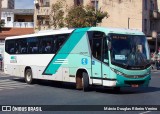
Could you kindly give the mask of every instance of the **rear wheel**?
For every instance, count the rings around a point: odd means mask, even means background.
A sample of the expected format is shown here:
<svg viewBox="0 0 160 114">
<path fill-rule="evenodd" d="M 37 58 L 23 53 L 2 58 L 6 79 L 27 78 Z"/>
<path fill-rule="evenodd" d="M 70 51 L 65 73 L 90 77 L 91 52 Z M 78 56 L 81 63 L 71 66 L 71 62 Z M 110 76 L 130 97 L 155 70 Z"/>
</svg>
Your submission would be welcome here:
<svg viewBox="0 0 160 114">
<path fill-rule="evenodd" d="M 28 84 L 32 84 L 33 83 L 33 79 L 32 70 L 31 69 L 27 69 L 25 72 L 25 82 Z"/>
</svg>

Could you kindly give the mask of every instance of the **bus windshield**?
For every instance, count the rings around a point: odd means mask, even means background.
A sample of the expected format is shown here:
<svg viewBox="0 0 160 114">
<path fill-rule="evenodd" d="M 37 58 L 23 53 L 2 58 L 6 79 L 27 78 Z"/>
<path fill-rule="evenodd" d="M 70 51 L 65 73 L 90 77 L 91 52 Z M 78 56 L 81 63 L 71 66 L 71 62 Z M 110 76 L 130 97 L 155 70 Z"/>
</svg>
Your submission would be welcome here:
<svg viewBox="0 0 160 114">
<path fill-rule="evenodd" d="M 112 34 L 110 35 L 111 39 L 111 60 L 112 64 L 122 65 L 127 67 L 130 66 L 135 66 L 144 67 L 149 64 L 150 57 L 148 43 L 146 37 L 142 35 L 128 35 L 116 34 Z"/>
</svg>

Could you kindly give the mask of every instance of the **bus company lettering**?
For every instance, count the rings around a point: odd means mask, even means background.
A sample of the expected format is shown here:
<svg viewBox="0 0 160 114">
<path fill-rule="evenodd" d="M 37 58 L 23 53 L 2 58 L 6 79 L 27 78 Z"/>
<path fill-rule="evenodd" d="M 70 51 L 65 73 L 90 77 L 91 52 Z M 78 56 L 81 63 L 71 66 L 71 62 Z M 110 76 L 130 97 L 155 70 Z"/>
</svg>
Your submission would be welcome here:
<svg viewBox="0 0 160 114">
<path fill-rule="evenodd" d="M 10 61 L 10 63 L 17 63 L 17 57 L 15 56 L 11 56 Z"/>
</svg>

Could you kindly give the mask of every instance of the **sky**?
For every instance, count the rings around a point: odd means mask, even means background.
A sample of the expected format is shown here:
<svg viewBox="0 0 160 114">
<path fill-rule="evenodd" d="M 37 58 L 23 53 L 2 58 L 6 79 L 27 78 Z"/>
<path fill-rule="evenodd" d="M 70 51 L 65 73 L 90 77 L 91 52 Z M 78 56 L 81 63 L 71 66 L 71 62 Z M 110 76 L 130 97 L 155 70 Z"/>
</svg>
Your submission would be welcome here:
<svg viewBox="0 0 160 114">
<path fill-rule="evenodd" d="M 33 9 L 34 7 L 34 0 L 15 0 L 15 9 Z"/>
</svg>

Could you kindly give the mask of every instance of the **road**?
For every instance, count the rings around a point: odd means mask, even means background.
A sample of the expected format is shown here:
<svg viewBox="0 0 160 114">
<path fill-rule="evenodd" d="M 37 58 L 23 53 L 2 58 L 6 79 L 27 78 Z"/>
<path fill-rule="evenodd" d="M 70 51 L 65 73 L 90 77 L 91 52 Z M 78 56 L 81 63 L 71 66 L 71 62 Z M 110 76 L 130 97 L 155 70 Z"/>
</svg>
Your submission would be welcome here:
<svg viewBox="0 0 160 114">
<path fill-rule="evenodd" d="M 32 85 L 28 85 L 23 81 L 25 80 L 21 79 L 11 76 L 0 73 L 0 105 L 160 105 L 160 71 L 156 71 L 152 72 L 152 77 L 150 85 L 148 88 L 122 88 L 121 92 L 118 93 L 113 91 L 112 89 L 106 88 L 94 88 L 89 92 L 85 92 L 78 90 L 75 89 L 75 85 L 73 84 L 64 83 L 64 84 L 56 82 L 50 81 L 42 81 L 38 80 Z M 139 111 L 135 112 L 126 112 L 126 114 L 131 113 L 135 114 L 139 113 L 154 113 L 152 112 Z M 90 113 L 95 114 L 98 112 L 84 112 L 86 113 Z M 71 114 L 76 112 L 64 112 Z M 157 112 L 153 112 L 157 114 L 159 113 Z M 103 113 L 107 113 L 105 112 L 100 112 Z M 114 112 L 109 112 L 112 113 L 116 113 Z M 121 112 L 119 113 L 123 113 L 125 112 Z"/>
</svg>

